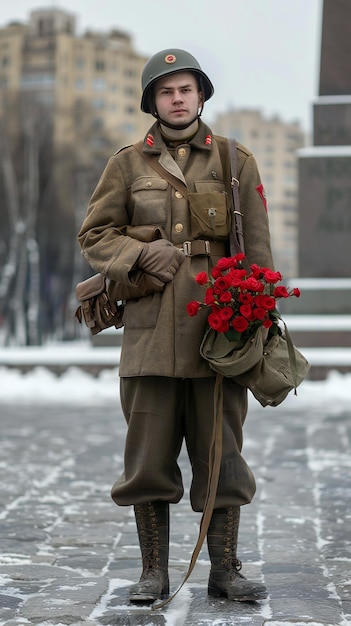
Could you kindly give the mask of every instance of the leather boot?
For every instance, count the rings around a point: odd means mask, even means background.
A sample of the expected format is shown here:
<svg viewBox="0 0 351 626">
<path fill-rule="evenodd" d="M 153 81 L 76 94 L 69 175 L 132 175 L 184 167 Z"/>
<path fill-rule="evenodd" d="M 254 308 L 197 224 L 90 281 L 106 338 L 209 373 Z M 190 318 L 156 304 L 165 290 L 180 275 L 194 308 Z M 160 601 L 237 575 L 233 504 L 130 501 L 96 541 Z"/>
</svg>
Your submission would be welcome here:
<svg viewBox="0 0 351 626">
<path fill-rule="evenodd" d="M 214 509 L 207 535 L 208 550 L 211 562 L 211 568 L 208 586 L 208 595 L 216 597 L 226 597 L 230 600 L 237 601 L 254 601 L 266 598 L 267 594 L 265 586 L 261 584 L 247 580 L 239 571 L 242 566 L 236 555 L 240 515 L 240 507 L 230 507 L 226 509 Z"/>
<path fill-rule="evenodd" d="M 139 582 L 130 588 L 130 602 L 151 602 L 169 593 L 168 561 L 169 551 L 169 506 L 168 502 L 157 501 L 134 506 L 135 517 L 142 557 L 142 562 L 143 570 Z"/>
</svg>

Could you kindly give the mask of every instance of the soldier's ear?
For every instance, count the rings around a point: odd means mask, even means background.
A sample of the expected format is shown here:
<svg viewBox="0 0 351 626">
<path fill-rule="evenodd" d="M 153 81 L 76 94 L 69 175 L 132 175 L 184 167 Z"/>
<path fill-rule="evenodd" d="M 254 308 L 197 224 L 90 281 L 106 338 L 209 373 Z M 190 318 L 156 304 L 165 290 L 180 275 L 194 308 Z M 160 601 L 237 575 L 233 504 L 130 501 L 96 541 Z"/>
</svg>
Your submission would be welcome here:
<svg viewBox="0 0 351 626">
<path fill-rule="evenodd" d="M 198 92 L 199 100 L 199 107 L 202 107 L 204 103 L 203 92 L 201 91 Z"/>
</svg>

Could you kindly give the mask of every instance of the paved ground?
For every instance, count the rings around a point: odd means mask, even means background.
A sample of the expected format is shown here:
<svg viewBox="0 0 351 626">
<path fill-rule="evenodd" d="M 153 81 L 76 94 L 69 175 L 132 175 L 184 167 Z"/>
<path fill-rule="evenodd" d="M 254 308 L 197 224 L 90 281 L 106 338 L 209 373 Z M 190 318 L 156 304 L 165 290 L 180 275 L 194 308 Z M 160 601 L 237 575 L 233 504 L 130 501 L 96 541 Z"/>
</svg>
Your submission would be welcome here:
<svg viewBox="0 0 351 626">
<path fill-rule="evenodd" d="M 129 584 L 139 579 L 140 563 L 132 508 L 117 508 L 109 498 L 110 485 L 121 470 L 125 428 L 119 408 L 35 407 L 1 405 L 0 492 L 0 564 L 0 626 L 39 624 L 43 625 L 200 626 L 325 625 L 346 626 L 351 624 L 351 503 L 350 468 L 351 411 L 333 414 L 327 407 L 309 412 L 300 410 L 295 401 L 276 409 L 262 409 L 257 405 L 251 408 L 246 428 L 245 454 L 256 475 L 258 491 L 253 503 L 243 509 L 239 555 L 244 564 L 243 574 L 266 582 L 270 595 L 266 601 L 254 604 L 231 603 L 207 598 L 208 555 L 205 547 L 190 581 L 164 610 L 153 611 L 148 607 L 134 608 L 128 604 L 127 593 Z M 175 590 L 184 575 L 197 535 L 199 516 L 191 512 L 188 498 L 171 508 L 171 585 Z M 181 460 L 186 485 L 189 481 L 189 467 L 184 453 Z"/>
</svg>

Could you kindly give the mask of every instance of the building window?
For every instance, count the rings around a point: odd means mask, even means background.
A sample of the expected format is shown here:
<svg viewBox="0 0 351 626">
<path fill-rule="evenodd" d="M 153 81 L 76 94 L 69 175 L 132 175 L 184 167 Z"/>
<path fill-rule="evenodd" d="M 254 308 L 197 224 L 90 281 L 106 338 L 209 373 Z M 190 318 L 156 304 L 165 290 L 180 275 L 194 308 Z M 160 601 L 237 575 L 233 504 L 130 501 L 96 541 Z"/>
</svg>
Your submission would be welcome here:
<svg viewBox="0 0 351 626">
<path fill-rule="evenodd" d="M 102 60 L 97 60 L 95 63 L 95 67 L 96 71 L 104 71 L 105 69 L 105 62 Z"/>
<path fill-rule="evenodd" d="M 2 60 L 2 67 L 5 68 L 10 66 L 10 58 L 8 57 L 3 57 Z"/>
<path fill-rule="evenodd" d="M 92 128 L 95 130 L 101 130 L 104 126 L 104 122 L 102 118 L 94 118 L 92 122 Z"/>
<path fill-rule="evenodd" d="M 75 82 L 75 88 L 78 90 L 82 90 L 84 87 L 84 80 L 81 78 L 77 78 Z"/>
<path fill-rule="evenodd" d="M 45 18 L 40 18 L 38 21 L 38 32 L 39 36 L 43 36 L 52 35 L 54 31 L 54 23 L 52 18 L 51 17 L 47 17 Z"/>
<path fill-rule="evenodd" d="M 120 130 L 122 131 L 120 132 L 127 134 L 127 135 L 130 134 L 134 133 L 136 130 L 136 129 L 135 125 L 130 123 L 125 123 L 127 124 L 123 124 Z"/>
<path fill-rule="evenodd" d="M 55 82 L 54 75 L 48 74 L 33 74 L 31 75 L 23 76 L 21 80 L 21 87 L 24 89 L 38 88 L 43 87 L 41 88 L 46 88 L 54 86 Z"/>
<path fill-rule="evenodd" d="M 79 69 L 83 69 L 85 66 L 85 59 L 79 57 L 79 58 L 76 59 L 75 64 L 76 68 Z"/>
<path fill-rule="evenodd" d="M 106 89 L 106 82 L 105 80 L 100 78 L 96 78 L 93 82 L 93 86 L 94 90 L 98 91 L 102 91 Z"/>
<path fill-rule="evenodd" d="M 124 76 L 127 77 L 132 78 L 136 77 L 136 71 L 130 68 L 126 68 L 124 71 Z"/>
<path fill-rule="evenodd" d="M 99 98 L 95 98 L 97 99 L 94 99 L 92 105 L 93 103 L 93 108 L 102 110 L 105 106 L 105 101 Z"/>
<path fill-rule="evenodd" d="M 126 87 L 124 91 L 125 91 L 125 95 L 131 97 L 136 97 L 137 95 L 135 88 L 131 87 Z"/>
</svg>

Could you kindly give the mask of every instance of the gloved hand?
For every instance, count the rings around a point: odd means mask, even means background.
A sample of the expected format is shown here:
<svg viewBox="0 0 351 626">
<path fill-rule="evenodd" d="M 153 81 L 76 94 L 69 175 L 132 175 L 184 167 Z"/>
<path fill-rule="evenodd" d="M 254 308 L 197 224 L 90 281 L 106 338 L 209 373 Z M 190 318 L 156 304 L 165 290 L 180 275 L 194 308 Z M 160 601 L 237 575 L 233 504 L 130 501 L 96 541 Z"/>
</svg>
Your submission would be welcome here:
<svg viewBox="0 0 351 626">
<path fill-rule="evenodd" d="M 145 244 L 137 262 L 139 268 L 148 273 L 156 277 L 165 283 L 170 282 L 173 278 L 179 267 L 185 258 L 183 251 L 173 246 L 168 240 L 163 239 L 159 239 Z"/>
</svg>

